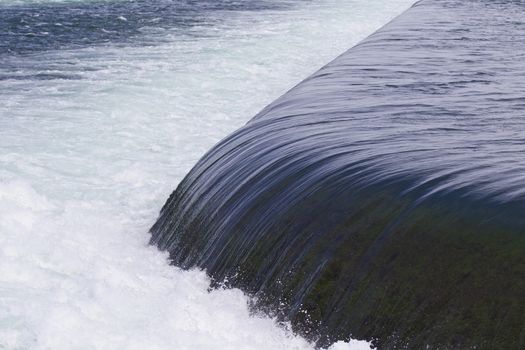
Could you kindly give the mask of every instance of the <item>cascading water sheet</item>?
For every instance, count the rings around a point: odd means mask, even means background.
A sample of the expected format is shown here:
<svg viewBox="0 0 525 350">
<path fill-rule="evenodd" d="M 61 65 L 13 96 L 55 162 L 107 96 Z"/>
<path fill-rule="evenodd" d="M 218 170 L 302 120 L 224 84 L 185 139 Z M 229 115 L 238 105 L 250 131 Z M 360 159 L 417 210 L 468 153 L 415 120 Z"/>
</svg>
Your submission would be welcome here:
<svg viewBox="0 0 525 350">
<path fill-rule="evenodd" d="M 524 1 L 444 0 L 422 0 L 355 47 L 351 48 L 269 105 L 244 126 L 217 144 L 200 160 L 170 196 L 152 230 L 152 243 L 169 252 L 175 266 L 205 268 L 215 281 L 223 281 L 257 296 L 257 306 L 292 321 L 293 328 L 323 346 L 352 337 L 369 340 L 382 349 L 525 349 L 525 121 L 522 114 L 525 106 L 525 28 L 523 20 Z"/>
</svg>

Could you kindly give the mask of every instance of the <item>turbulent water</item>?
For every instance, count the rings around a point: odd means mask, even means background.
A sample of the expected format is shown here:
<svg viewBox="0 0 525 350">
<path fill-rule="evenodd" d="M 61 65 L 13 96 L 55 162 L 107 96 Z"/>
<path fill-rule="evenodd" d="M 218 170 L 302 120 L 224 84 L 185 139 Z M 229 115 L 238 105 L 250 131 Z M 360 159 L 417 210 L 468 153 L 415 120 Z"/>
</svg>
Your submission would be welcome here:
<svg viewBox="0 0 525 350">
<path fill-rule="evenodd" d="M 408 7 L 412 0 L 294 1 L 90 1 L 31 1 L 1 0 L 0 5 L 0 349 L 307 349 L 313 346 L 264 316 L 250 315 L 246 298 L 238 289 L 208 291 L 209 281 L 203 271 L 182 271 L 168 265 L 167 256 L 148 246 L 148 230 L 168 194 L 200 156 L 213 144 L 239 126 L 292 85 Z M 368 346 L 363 343 L 338 343 L 339 347 Z"/>
</svg>

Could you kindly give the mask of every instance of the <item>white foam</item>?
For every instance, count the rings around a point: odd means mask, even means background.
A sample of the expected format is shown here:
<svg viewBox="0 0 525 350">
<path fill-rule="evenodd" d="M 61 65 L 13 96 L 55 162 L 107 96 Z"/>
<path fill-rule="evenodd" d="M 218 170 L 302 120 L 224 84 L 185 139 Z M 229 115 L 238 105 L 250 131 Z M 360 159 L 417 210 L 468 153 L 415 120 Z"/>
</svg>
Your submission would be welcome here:
<svg viewBox="0 0 525 350">
<path fill-rule="evenodd" d="M 149 246 L 147 231 L 170 192 L 201 155 L 221 138 L 247 121 L 253 114 L 293 85 L 407 7 L 412 0 L 323 0 L 305 3 L 290 11 L 219 14 L 230 18 L 221 25 L 194 27 L 195 36 L 186 36 L 175 31 L 149 37 L 157 45 L 146 47 L 99 46 L 78 50 L 50 52 L 16 58 L 21 69 L 18 74 L 31 74 L 46 61 L 51 70 L 79 75 L 81 80 L 5 80 L 0 85 L 0 156 L 0 348 L 17 349 L 311 349 L 312 345 L 279 326 L 270 318 L 250 315 L 246 297 L 238 290 L 208 290 L 209 281 L 203 271 L 183 271 L 168 265 L 166 255 Z M 364 342 L 335 343 L 333 349 L 364 349 L 370 346 Z"/>
</svg>

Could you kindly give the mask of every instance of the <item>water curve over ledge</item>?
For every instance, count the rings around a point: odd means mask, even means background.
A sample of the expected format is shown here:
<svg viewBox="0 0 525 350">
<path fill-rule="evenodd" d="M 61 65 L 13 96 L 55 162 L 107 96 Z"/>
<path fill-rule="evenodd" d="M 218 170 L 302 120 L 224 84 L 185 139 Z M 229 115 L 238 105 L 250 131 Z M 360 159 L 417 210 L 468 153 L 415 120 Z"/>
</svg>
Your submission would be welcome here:
<svg viewBox="0 0 525 350">
<path fill-rule="evenodd" d="M 381 349 L 402 348 L 496 348 L 517 349 L 525 347 L 525 145 L 525 40 L 524 3 L 519 1 L 455 0 L 422 0 L 386 26 L 318 71 L 260 112 L 249 123 L 219 143 L 202 158 L 171 195 L 152 230 L 152 243 L 169 252 L 174 264 L 184 267 L 203 266 L 218 284 L 225 281 L 257 297 L 255 306 L 277 314 L 283 319 L 291 320 L 295 330 L 317 341 L 320 346 L 351 338 L 371 340 Z"/>
</svg>

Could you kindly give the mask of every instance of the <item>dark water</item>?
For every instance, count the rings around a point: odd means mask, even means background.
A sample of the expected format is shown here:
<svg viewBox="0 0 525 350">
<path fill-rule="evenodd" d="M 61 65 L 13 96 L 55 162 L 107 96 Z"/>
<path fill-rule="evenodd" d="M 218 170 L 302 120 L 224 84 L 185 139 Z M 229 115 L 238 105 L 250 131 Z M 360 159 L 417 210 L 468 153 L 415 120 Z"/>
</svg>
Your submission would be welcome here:
<svg viewBox="0 0 525 350">
<path fill-rule="evenodd" d="M 374 341 L 381 348 L 492 348 L 521 349 L 525 346 L 525 3 L 521 1 L 490 1 L 424 0 L 356 47 L 348 51 L 263 110 L 245 126 L 219 143 L 197 164 L 168 200 L 152 230 L 152 243 L 169 252 L 174 263 L 183 267 L 202 266 L 219 282 L 225 281 L 259 297 L 258 307 L 276 312 L 283 318 L 291 319 L 295 329 L 324 345 L 350 336 Z"/>
<path fill-rule="evenodd" d="M 193 26 L 218 25 L 225 16 L 213 16 L 215 12 L 234 11 L 262 11 L 290 6 L 290 2 L 256 1 L 206 0 L 202 1 L 190 0 L 125 0 L 123 1 L 96 1 L 88 2 L 36 3 L 8 5 L 0 5 L 0 54 L 16 54 L 36 52 L 46 50 L 77 48 L 105 43 L 121 43 L 145 45 L 152 45 L 157 42 L 143 40 L 144 35 L 171 29 L 188 32 Z"/>
</svg>

